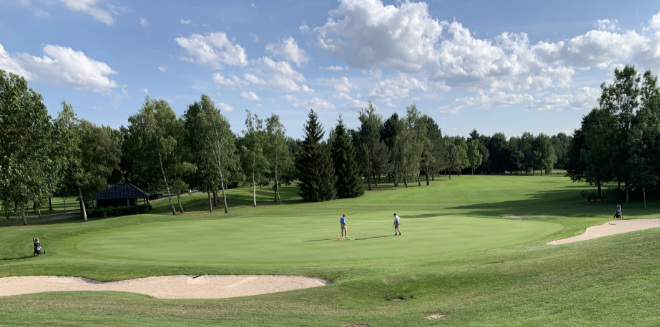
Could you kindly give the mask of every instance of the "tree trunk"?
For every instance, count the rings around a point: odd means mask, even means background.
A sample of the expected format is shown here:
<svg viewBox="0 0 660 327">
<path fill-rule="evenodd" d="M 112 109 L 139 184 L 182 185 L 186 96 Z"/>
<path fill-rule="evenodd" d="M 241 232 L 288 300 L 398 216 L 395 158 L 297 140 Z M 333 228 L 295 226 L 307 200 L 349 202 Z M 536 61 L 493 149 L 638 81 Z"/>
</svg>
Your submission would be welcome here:
<svg viewBox="0 0 660 327">
<path fill-rule="evenodd" d="M 276 149 L 275 160 L 274 170 L 275 190 L 275 203 L 276 201 L 278 205 L 281 205 L 281 200 L 279 192 L 278 170 L 278 166 L 277 164 L 278 156 L 277 151 Z"/>
<path fill-rule="evenodd" d="M 208 200 L 210 213 L 213 213 L 213 206 L 211 198 L 211 192 L 209 191 L 207 192 L 208 196 Z"/>
<path fill-rule="evenodd" d="M 49 197 L 49 210 L 52 211 L 53 211 L 52 202 L 52 198 Z"/>
<path fill-rule="evenodd" d="M 429 176 L 428 169 L 427 170 L 425 173 L 426 181 L 426 185 L 429 186 L 430 184 L 429 180 Z"/>
<path fill-rule="evenodd" d="M 418 187 L 421 187 L 421 174 L 419 171 L 417 174 Z"/>
<path fill-rule="evenodd" d="M 81 212 L 83 216 L 84 221 L 87 222 L 88 220 L 87 214 L 86 212 L 86 208 L 83 195 L 81 188 L 82 187 L 78 187 L 79 192 L 79 196 L 80 202 Z"/>
<path fill-rule="evenodd" d="M 407 174 L 405 171 L 403 174 L 403 180 L 405 188 L 408 188 L 407 178 Z"/>
<path fill-rule="evenodd" d="M 642 189 L 643 193 L 644 204 L 645 210 L 647 207 L 646 200 L 645 187 L 644 185 Z"/>
<path fill-rule="evenodd" d="M 452 172 L 448 170 L 447 172 L 446 172 L 449 178 L 450 181 L 451 179 L 451 175 L 452 177 L 451 173 Z"/>
<path fill-rule="evenodd" d="M 219 200 L 218 197 L 218 193 L 216 188 L 214 188 L 212 193 L 213 195 L 213 203 L 214 207 L 217 207 L 218 205 Z"/>
<path fill-rule="evenodd" d="M 368 190 L 370 191 L 372 190 L 371 183 L 371 178 L 369 173 L 367 173 L 366 177 L 368 184 Z"/>
<path fill-rule="evenodd" d="M 599 181 L 595 184 L 597 184 L 598 192 L 597 190 L 597 195 L 599 199 L 602 199 L 602 187 L 601 187 L 602 185 L 600 181 Z"/>
<path fill-rule="evenodd" d="M 630 201 L 630 188 L 628 182 L 625 182 L 626 199 L 626 203 L 629 203 Z"/>
<path fill-rule="evenodd" d="M 21 214 L 22 220 L 24 225 L 28 225 L 28 224 L 25 214 L 25 210 L 24 205 L 21 205 Z"/>
<path fill-rule="evenodd" d="M 158 157 L 159 155 L 159 162 L 160 168 L 163 178 L 166 188 L 168 195 L 168 199 L 170 203 L 173 215 L 176 215 L 176 210 L 175 208 L 171 197 L 170 190 L 166 176 L 163 165 L 162 155 L 159 151 Z"/>
<path fill-rule="evenodd" d="M 183 207 L 182 207 L 180 199 L 180 192 L 177 191 L 177 199 L 179 207 L 181 213 L 184 213 Z"/>
<path fill-rule="evenodd" d="M 62 197 L 63 201 L 63 204 L 65 213 L 68 213 L 66 205 L 66 197 L 64 196 Z"/>
</svg>

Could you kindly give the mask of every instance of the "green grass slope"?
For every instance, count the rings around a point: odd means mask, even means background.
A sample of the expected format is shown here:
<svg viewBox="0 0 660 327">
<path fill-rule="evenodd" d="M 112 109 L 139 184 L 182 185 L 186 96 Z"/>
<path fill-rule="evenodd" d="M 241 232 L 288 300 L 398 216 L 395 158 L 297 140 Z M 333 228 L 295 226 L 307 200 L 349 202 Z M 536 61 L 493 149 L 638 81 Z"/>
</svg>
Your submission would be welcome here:
<svg viewBox="0 0 660 327">
<path fill-rule="evenodd" d="M 333 280 L 332 286 L 233 299 L 203 300 L 160 300 L 137 294 L 114 292 L 56 292 L 0 298 L 0 325 L 48 325 L 169 326 L 192 325 L 273 326 L 651 326 L 659 325 L 660 230 L 648 230 L 559 246 L 546 246 L 547 241 L 581 233 L 586 227 L 609 221 L 615 205 L 589 205 L 581 203 L 580 191 L 587 186 L 556 176 L 455 176 L 451 179 L 439 178 L 430 186 L 397 188 L 384 184 L 360 198 L 317 203 L 300 203 L 295 188 L 287 188 L 286 205 L 271 205 L 272 193 L 268 188 L 258 190 L 259 207 L 251 207 L 250 189 L 229 190 L 230 214 L 217 209 L 209 214 L 205 193 L 182 197 L 186 215 L 168 216 L 168 200 L 154 202 L 154 214 L 42 225 L 0 227 L 0 276 L 25 275 L 66 275 L 108 280 L 175 274 L 289 274 L 317 276 Z M 638 204 L 623 206 L 626 218 L 658 216 L 658 202 L 650 202 L 648 209 Z M 46 256 L 32 257 L 31 239 L 39 236 L 48 252 Z M 340 234 L 339 218 L 343 212 L 348 216 L 349 240 L 336 241 Z M 402 237 L 392 235 L 392 212 L 402 217 Z M 509 215 L 566 216 L 507 219 Z"/>
</svg>

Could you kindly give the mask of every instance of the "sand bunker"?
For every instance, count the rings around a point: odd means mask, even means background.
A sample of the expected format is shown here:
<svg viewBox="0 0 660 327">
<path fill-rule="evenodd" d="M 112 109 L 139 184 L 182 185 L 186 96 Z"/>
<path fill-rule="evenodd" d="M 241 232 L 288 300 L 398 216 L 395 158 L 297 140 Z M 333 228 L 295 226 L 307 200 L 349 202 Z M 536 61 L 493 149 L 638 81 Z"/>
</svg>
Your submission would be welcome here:
<svg viewBox="0 0 660 327">
<path fill-rule="evenodd" d="M 152 277 L 112 282 L 101 282 L 85 278 L 75 277 L 41 276 L 21 276 L 0 278 L 0 296 L 4 296 L 59 291 L 119 291 L 144 294 L 162 299 L 206 299 L 225 298 L 256 295 L 322 286 L 330 284 L 328 280 L 318 278 L 298 276 L 277 276 L 267 275 L 233 276 L 208 275 L 192 276 L 177 275 L 179 276 L 170 276 Z"/>
<path fill-rule="evenodd" d="M 585 233 L 572 237 L 560 240 L 549 242 L 546 244 L 553 245 L 564 244 L 569 243 L 618 234 L 640 230 L 660 227 L 660 218 L 652 218 L 650 219 L 614 220 L 598 226 L 593 226 L 586 229 Z"/>
</svg>

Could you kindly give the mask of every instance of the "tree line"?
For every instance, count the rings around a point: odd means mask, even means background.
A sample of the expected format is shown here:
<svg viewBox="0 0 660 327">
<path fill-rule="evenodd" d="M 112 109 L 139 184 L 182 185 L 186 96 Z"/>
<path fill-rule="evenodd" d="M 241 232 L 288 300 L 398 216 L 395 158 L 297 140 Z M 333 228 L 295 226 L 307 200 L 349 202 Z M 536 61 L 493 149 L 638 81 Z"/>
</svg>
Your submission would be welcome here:
<svg viewBox="0 0 660 327">
<path fill-rule="evenodd" d="M 386 180 L 396 186 L 422 185 L 440 174 L 453 175 L 465 173 L 491 174 L 548 172 L 564 164 L 572 137 L 561 133 L 552 137 L 528 133 L 507 139 L 501 132 L 490 136 L 480 135 L 475 129 L 468 137 L 444 136 L 438 124 L 429 116 L 420 112 L 414 103 L 407 107 L 404 117 L 394 113 L 385 120 L 371 103 L 359 112 L 360 126 L 356 129 L 347 129 L 340 115 L 336 125 L 327 135 L 313 109 L 309 112 L 302 141 L 287 137 L 278 116 L 273 114 L 265 120 L 247 110 L 244 130 L 239 134 L 233 133 L 227 120 L 208 96 L 202 95 L 200 100 L 188 105 L 183 115 L 178 118 L 166 101 L 146 98 L 142 108 L 128 119 L 128 126 L 117 129 L 97 125 L 77 117 L 71 105 L 63 101 L 61 110 L 55 118 L 50 118 L 40 95 L 28 87 L 26 80 L 20 76 L 0 70 L 0 134 L 0 202 L 8 214 L 10 210 L 20 211 L 25 224 L 25 207 L 32 202 L 36 208 L 54 196 L 76 194 L 81 201 L 81 215 L 87 221 L 86 203 L 108 184 L 130 182 L 150 193 L 166 192 L 172 213 L 184 212 L 179 196 L 193 189 L 207 193 L 210 213 L 221 204 L 225 213 L 229 213 L 226 190 L 239 185 L 250 185 L 256 207 L 256 187 L 273 186 L 273 202 L 280 203 L 280 185 L 297 182 L 303 199 L 307 201 L 322 201 L 359 196 Z"/>
<path fill-rule="evenodd" d="M 597 197 L 602 199 L 602 187 L 604 183 L 615 182 L 618 190 L 625 194 L 626 203 L 630 201 L 632 191 L 641 193 L 646 207 L 646 195 L 648 190 L 657 190 L 659 185 L 660 163 L 660 91 L 657 85 L 657 77 L 648 70 L 641 75 L 632 65 L 614 71 L 614 80 L 610 83 L 602 83 L 598 105 L 583 117 L 580 128 L 576 130 L 569 151 L 569 159 L 566 165 L 567 173 L 574 181 L 585 181 L 597 187 Z"/>
</svg>

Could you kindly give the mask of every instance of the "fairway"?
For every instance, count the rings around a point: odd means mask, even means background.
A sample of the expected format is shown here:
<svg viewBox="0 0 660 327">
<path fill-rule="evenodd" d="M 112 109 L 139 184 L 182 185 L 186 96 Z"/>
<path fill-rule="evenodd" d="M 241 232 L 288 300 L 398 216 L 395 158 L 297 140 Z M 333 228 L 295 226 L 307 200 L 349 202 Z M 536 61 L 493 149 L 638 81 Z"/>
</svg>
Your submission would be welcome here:
<svg viewBox="0 0 660 327">
<path fill-rule="evenodd" d="M 462 254 L 467 251 L 483 250 L 536 240 L 562 229 L 561 225 L 541 222 L 499 219 L 459 218 L 428 216 L 407 218 L 402 226 L 406 233 L 400 237 L 392 236 L 390 219 L 372 216 L 353 216 L 349 231 L 350 238 L 337 243 L 338 225 L 333 218 L 322 219 L 270 217 L 244 218 L 197 221 L 182 221 L 146 224 L 86 234 L 64 242 L 73 242 L 76 250 L 64 254 L 89 256 L 99 259 L 104 258 L 167 263 L 191 263 L 213 265 L 261 264 L 268 265 L 313 264 L 341 264 L 395 258 L 433 257 Z M 385 212 L 380 217 L 388 217 Z"/>
<path fill-rule="evenodd" d="M 384 183 L 361 197 L 306 204 L 298 199 L 295 186 L 286 187 L 283 205 L 272 205 L 272 189 L 257 189 L 258 207 L 252 207 L 250 188 L 229 189 L 230 212 L 208 213 L 206 193 L 181 197 L 186 213 L 172 217 L 167 199 L 155 202 L 153 214 L 97 219 L 84 223 L 76 218 L 42 224 L 0 227 L 0 276 L 76 276 L 105 282 L 134 280 L 159 276 L 265 275 L 318 277 L 333 283 L 321 287 L 223 299 L 161 299 L 124 290 L 61 291 L 0 297 L 0 325 L 202 326 L 207 325 L 254 326 L 658 326 L 660 319 L 656 308 L 658 297 L 660 229 L 634 232 L 563 245 L 550 245 L 546 242 L 581 234 L 590 226 L 606 224 L 611 218 L 613 206 L 585 204 L 579 193 L 590 187 L 559 176 L 439 176 L 430 186 L 397 187 Z M 637 202 L 625 206 L 626 218 L 657 218 L 660 202 L 650 199 L 647 208 Z M 48 254 L 33 258 L 31 239 L 38 236 Z M 346 213 L 349 239 L 338 241 L 340 233 L 339 217 Z M 402 236 L 393 236 L 393 213 L 400 215 Z M 529 216 L 523 219 L 510 219 L 506 216 Z"/>
</svg>

